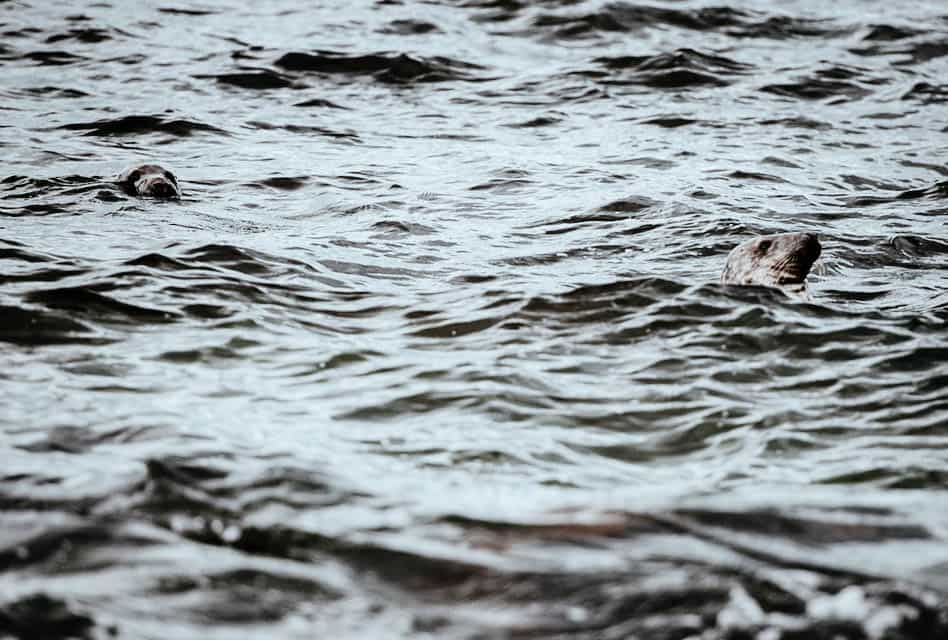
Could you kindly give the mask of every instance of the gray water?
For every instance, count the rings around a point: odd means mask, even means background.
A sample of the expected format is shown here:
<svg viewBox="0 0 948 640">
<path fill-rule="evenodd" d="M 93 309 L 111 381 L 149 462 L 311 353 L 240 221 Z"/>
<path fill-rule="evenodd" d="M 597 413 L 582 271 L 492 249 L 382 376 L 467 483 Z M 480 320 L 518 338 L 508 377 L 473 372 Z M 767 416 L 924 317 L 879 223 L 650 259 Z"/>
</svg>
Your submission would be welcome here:
<svg viewBox="0 0 948 640">
<path fill-rule="evenodd" d="M 941 2 L 653 2 L 649 4 L 505 0 L 342 2 L 6 2 L 0 14 L 0 638 L 759 638 L 948 638 L 948 74 L 948 8 Z M 824 252 L 810 277 L 810 303 L 771 290 L 717 285 L 728 250 L 755 235 L 788 231 L 819 233 Z M 180 203 L 132 197 L 112 183 L 121 169 L 142 162 L 160 163 L 179 176 Z"/>
</svg>

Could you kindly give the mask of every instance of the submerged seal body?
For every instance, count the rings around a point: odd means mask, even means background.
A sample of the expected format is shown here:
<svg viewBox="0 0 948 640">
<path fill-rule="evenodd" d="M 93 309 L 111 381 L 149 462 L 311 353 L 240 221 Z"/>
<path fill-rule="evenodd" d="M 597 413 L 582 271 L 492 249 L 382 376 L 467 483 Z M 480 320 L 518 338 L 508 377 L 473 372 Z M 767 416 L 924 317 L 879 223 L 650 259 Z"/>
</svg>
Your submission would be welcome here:
<svg viewBox="0 0 948 640">
<path fill-rule="evenodd" d="M 179 199 L 181 194 L 176 177 L 168 170 L 158 165 L 150 164 L 145 164 L 128 168 L 119 175 L 118 182 L 128 194 L 146 197 Z"/>
<path fill-rule="evenodd" d="M 721 276 L 721 283 L 727 285 L 755 285 L 778 288 L 792 294 L 807 296 L 806 284 L 805 280 L 813 264 L 821 253 L 821 246 L 816 235 L 811 233 L 785 233 L 758 237 L 741 244 L 731 251 Z"/>
</svg>

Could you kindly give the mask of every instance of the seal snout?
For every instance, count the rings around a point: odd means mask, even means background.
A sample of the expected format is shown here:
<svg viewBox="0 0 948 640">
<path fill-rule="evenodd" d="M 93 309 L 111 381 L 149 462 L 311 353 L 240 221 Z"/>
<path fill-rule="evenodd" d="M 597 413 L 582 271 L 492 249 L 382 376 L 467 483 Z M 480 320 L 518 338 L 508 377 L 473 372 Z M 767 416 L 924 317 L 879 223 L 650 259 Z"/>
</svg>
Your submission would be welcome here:
<svg viewBox="0 0 948 640">
<path fill-rule="evenodd" d="M 152 176 L 141 179 L 136 185 L 136 191 L 141 195 L 159 198 L 175 198 L 179 197 L 178 189 L 172 182 L 162 176 Z"/>
<path fill-rule="evenodd" d="M 778 285 L 797 284 L 803 284 L 811 268 L 821 253 L 821 247 L 817 235 L 812 233 L 791 233 L 772 236 L 775 241 L 774 253 L 769 262 L 769 269 L 773 279 Z"/>
<path fill-rule="evenodd" d="M 802 249 L 801 251 L 808 260 L 811 266 L 821 255 L 822 248 L 817 235 L 813 233 L 800 233 Z"/>
<path fill-rule="evenodd" d="M 822 248 L 817 235 L 812 233 L 800 233 L 798 236 L 798 247 L 792 252 L 794 259 L 792 260 L 795 279 L 802 282 L 805 279 L 811 268 L 821 254 Z"/>
</svg>

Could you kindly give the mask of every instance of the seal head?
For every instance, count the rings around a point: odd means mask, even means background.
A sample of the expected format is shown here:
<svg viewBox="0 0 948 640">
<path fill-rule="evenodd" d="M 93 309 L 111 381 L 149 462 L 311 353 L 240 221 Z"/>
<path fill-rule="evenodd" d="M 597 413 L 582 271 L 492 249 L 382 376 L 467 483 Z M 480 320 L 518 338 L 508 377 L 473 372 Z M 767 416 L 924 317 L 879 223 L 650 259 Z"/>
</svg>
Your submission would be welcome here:
<svg viewBox="0 0 948 640">
<path fill-rule="evenodd" d="M 180 198 L 180 191 L 176 177 L 168 170 L 158 165 L 146 164 L 128 168 L 120 174 L 118 181 L 127 193 L 144 197 L 175 199 Z"/>
<path fill-rule="evenodd" d="M 721 283 L 727 285 L 755 285 L 779 288 L 790 293 L 806 295 L 806 285 L 805 280 L 813 264 L 821 254 L 821 246 L 816 235 L 811 233 L 786 233 L 758 237 L 739 245 L 731 251 L 721 277 Z"/>
</svg>

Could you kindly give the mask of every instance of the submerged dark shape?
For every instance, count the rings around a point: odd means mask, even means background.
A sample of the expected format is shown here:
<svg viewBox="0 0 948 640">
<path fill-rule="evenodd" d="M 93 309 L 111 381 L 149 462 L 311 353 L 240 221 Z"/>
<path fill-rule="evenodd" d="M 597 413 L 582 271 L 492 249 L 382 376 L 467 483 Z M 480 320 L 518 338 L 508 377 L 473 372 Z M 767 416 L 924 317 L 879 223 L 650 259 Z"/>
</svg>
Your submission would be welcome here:
<svg viewBox="0 0 948 640">
<path fill-rule="evenodd" d="M 150 164 L 145 164 L 128 168 L 120 174 L 118 180 L 124 190 L 130 194 L 145 197 L 178 199 L 181 195 L 176 177 L 168 170 L 158 165 Z"/>
<path fill-rule="evenodd" d="M 812 266 L 821 253 L 821 246 L 815 233 L 785 233 L 758 237 L 741 244 L 731 251 L 721 277 L 721 283 L 728 285 L 755 285 L 779 288 L 788 292 L 805 296 L 807 292 L 805 280 Z"/>
</svg>

